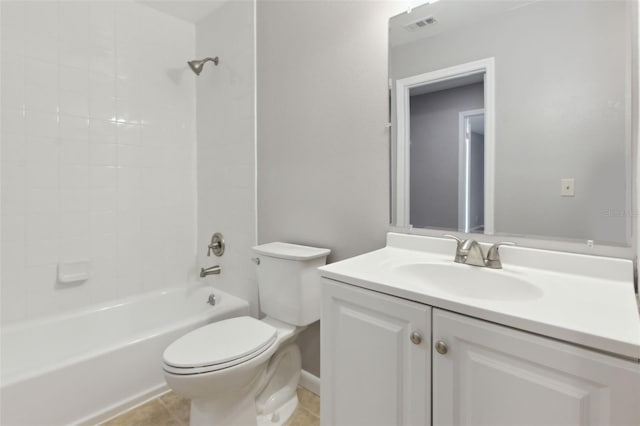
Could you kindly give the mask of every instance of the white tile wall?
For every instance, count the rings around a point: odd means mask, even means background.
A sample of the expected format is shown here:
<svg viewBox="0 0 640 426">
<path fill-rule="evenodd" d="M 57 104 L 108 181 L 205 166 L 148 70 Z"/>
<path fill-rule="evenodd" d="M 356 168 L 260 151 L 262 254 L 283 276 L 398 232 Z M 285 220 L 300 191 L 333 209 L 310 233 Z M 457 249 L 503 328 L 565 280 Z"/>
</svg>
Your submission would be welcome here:
<svg viewBox="0 0 640 426">
<path fill-rule="evenodd" d="M 186 282 L 195 271 L 195 77 L 185 65 L 195 54 L 195 25 L 168 16 L 133 1 L 90 2 L 66 1 L 1 1 L 1 25 L 2 191 L 2 323 L 12 322 Z M 91 259 L 91 278 L 79 286 L 56 283 L 57 262 L 78 259 Z"/>
<path fill-rule="evenodd" d="M 226 3 L 207 18 L 197 23 L 196 30 L 196 43 L 197 57 L 219 56 L 220 64 L 216 67 L 208 62 L 197 81 L 198 183 L 198 261 L 201 266 L 222 265 L 222 273 L 204 278 L 215 286 L 249 301 L 253 315 L 258 315 L 258 296 L 256 278 L 256 266 L 250 259 L 255 256 L 250 249 L 256 242 L 254 116 L 254 12 L 252 2 L 238 1 Z M 220 258 L 206 256 L 206 248 L 214 232 L 223 232 L 227 248 L 225 254 Z"/>
</svg>

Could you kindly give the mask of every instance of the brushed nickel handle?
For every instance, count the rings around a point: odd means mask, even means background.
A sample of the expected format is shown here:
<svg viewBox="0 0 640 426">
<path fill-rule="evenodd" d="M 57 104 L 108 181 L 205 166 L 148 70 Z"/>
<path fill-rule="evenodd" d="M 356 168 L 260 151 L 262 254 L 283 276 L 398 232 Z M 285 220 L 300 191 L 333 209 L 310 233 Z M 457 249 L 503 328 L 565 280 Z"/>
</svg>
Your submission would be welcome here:
<svg viewBox="0 0 640 426">
<path fill-rule="evenodd" d="M 436 341 L 435 347 L 436 351 L 440 354 L 446 354 L 448 351 L 448 347 L 446 343 L 442 341 L 438 341 L 437 343 Z"/>
<path fill-rule="evenodd" d="M 488 261 L 489 260 L 494 260 L 499 259 L 499 257 L 498 250 L 500 246 L 515 246 L 516 244 L 512 242 L 502 241 L 504 242 L 497 242 L 492 245 L 489 249 L 487 256 Z"/>
<path fill-rule="evenodd" d="M 497 242 L 489 248 L 486 258 L 486 263 L 487 267 L 494 269 L 501 269 L 502 265 L 499 252 L 499 247 L 501 246 L 508 245 L 512 246 L 516 244 L 512 242 Z"/>
<path fill-rule="evenodd" d="M 459 247 L 464 241 L 464 240 L 454 235 L 450 234 L 444 234 L 443 237 L 449 238 L 455 240 Z"/>
<path fill-rule="evenodd" d="M 417 345 L 421 343 L 422 341 L 422 336 L 419 332 L 415 331 L 411 333 L 410 338 L 411 342 Z"/>
<path fill-rule="evenodd" d="M 223 256 L 225 249 L 225 244 L 223 235 L 217 232 L 213 234 L 210 244 L 208 246 L 207 256 L 211 256 L 212 252 L 216 256 Z"/>
</svg>

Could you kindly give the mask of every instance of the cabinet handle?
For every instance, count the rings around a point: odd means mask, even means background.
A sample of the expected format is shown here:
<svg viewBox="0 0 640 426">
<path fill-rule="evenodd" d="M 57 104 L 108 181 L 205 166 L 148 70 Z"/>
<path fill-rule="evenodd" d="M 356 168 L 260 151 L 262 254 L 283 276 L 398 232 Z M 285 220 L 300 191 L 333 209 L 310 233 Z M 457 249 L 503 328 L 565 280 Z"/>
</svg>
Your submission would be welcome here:
<svg viewBox="0 0 640 426">
<path fill-rule="evenodd" d="M 416 331 L 415 331 L 411 333 L 410 338 L 411 342 L 417 345 L 421 343 L 422 341 L 422 337 L 420 333 Z"/>
<path fill-rule="evenodd" d="M 435 347 L 436 351 L 440 354 L 446 354 L 448 351 L 448 347 L 446 343 L 442 341 L 438 341 L 437 343 L 436 341 Z"/>
</svg>

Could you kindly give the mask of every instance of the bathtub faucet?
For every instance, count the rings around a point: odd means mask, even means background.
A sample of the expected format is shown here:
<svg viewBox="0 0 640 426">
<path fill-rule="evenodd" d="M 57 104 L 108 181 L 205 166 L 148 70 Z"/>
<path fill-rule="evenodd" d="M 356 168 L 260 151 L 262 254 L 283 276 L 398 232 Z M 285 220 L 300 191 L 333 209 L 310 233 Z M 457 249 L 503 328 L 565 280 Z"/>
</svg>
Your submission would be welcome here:
<svg viewBox="0 0 640 426">
<path fill-rule="evenodd" d="M 200 275 L 201 278 L 205 277 L 209 275 L 220 274 L 221 272 L 221 268 L 219 265 L 215 265 L 207 268 L 201 268 Z"/>
</svg>

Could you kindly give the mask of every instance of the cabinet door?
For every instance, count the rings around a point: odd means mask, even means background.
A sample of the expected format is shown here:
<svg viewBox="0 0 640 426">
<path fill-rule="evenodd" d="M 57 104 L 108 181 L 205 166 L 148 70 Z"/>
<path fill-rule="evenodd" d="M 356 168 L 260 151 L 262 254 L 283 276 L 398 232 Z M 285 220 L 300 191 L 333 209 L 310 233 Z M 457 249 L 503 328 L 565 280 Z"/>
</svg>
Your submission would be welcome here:
<svg viewBox="0 0 640 426">
<path fill-rule="evenodd" d="M 334 426 L 357 426 L 426 425 L 430 423 L 430 307 L 405 300 L 324 279 L 323 288 L 321 327 L 321 372 L 322 376 L 321 397 L 321 424 Z"/>
<path fill-rule="evenodd" d="M 433 316 L 433 345 L 445 352 L 439 342 L 446 344 L 446 354 L 433 350 L 433 425 L 545 425 L 582 425 L 640 425 L 640 365 L 632 361 L 627 361 L 546 338 L 456 314 L 434 309 Z"/>
</svg>

